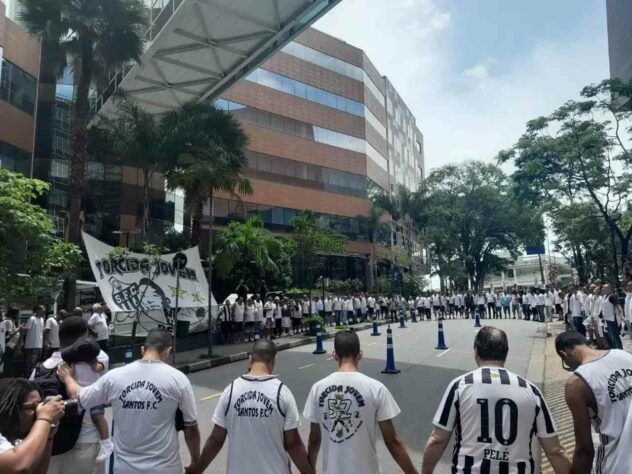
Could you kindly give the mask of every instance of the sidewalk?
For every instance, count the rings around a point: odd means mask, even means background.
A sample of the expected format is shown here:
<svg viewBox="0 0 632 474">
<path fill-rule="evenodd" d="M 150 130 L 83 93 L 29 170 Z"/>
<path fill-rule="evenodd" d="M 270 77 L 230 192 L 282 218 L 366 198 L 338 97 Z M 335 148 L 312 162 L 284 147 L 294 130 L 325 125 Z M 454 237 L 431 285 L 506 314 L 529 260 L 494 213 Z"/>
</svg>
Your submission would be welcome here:
<svg viewBox="0 0 632 474">
<path fill-rule="evenodd" d="M 243 342 L 245 343 L 227 344 L 222 344 L 213 346 L 213 360 L 206 359 L 207 349 L 202 348 L 177 354 L 177 362 L 176 366 L 181 372 L 188 373 L 203 370 L 237 361 L 248 359 L 248 351 L 252 348 L 253 342 Z M 274 340 L 277 346 L 278 351 L 284 350 L 304 345 L 316 343 L 316 336 L 292 335 Z M 356 331 L 372 329 L 372 322 L 368 322 L 347 326 Z M 328 332 L 323 334 L 323 339 L 328 339 L 334 337 L 337 329 L 331 326 L 326 328 Z M 378 326 L 390 324 L 389 320 L 377 321 Z"/>
<path fill-rule="evenodd" d="M 569 456 L 572 457 L 575 445 L 574 430 L 572 416 L 565 402 L 564 391 L 566 381 L 571 374 L 563 369 L 560 357 L 556 354 L 554 345 L 555 337 L 564 330 L 564 322 L 553 322 L 547 324 L 547 331 L 551 334 L 547 339 L 544 354 L 544 374 L 543 393 L 557 426 L 557 430 L 560 441 Z M 542 455 L 542 474 L 553 474 L 553 470 L 545 455 Z M 632 352 L 632 342 L 626 334 L 623 338 L 624 349 Z"/>
</svg>

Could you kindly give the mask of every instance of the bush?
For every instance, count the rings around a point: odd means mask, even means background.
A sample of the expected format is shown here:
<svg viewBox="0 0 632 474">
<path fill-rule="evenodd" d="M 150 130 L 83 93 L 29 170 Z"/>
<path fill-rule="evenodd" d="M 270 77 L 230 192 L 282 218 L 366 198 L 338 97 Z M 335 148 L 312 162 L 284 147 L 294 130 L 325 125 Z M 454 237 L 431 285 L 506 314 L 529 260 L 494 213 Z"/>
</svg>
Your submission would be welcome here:
<svg viewBox="0 0 632 474">
<path fill-rule="evenodd" d="M 347 295 L 356 294 L 362 292 L 364 288 L 364 284 L 361 280 L 357 279 L 348 279 L 346 280 L 330 280 L 329 284 L 327 289 L 332 293 L 338 295 Z"/>
</svg>

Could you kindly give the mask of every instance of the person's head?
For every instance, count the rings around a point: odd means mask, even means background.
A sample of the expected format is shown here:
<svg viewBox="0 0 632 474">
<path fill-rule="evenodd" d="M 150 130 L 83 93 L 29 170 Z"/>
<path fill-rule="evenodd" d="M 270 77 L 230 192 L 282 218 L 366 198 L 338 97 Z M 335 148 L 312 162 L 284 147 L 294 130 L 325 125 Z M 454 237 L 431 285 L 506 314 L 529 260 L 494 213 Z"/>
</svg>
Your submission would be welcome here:
<svg viewBox="0 0 632 474">
<path fill-rule="evenodd" d="M 33 308 L 33 313 L 37 315 L 37 316 L 44 317 L 45 315 L 45 306 L 40 304 L 39 305 L 35 305 Z"/>
<path fill-rule="evenodd" d="M 340 331 L 335 335 L 334 342 L 334 357 L 339 365 L 343 362 L 352 361 L 357 368 L 357 366 L 363 355 L 360 346 L 359 336 L 354 331 Z"/>
<path fill-rule="evenodd" d="M 57 319 L 61 322 L 62 322 L 68 317 L 68 313 L 66 310 L 62 309 L 59 311 L 58 312 Z"/>
<path fill-rule="evenodd" d="M 610 284 L 607 283 L 603 285 L 601 293 L 603 295 L 607 295 L 611 294 L 612 290 L 612 288 Z"/>
<path fill-rule="evenodd" d="M 7 310 L 6 317 L 14 321 L 18 318 L 19 314 L 19 310 L 17 308 L 13 307 L 12 307 Z"/>
<path fill-rule="evenodd" d="M 60 347 L 63 349 L 75 343 L 79 339 L 88 337 L 88 327 L 87 323 L 83 318 L 76 316 L 71 316 L 64 319 L 60 325 L 59 330 Z"/>
<path fill-rule="evenodd" d="M 72 314 L 73 316 L 82 317 L 83 315 L 83 309 L 80 307 L 75 307 Z"/>
<path fill-rule="evenodd" d="M 165 362 L 169 360 L 172 353 L 173 344 L 172 335 L 164 329 L 160 328 L 155 328 L 150 330 L 141 349 L 141 352 L 143 356 L 150 353 L 159 357 L 161 361 Z"/>
<path fill-rule="evenodd" d="M 475 360 L 479 366 L 487 362 L 493 362 L 499 365 L 504 365 L 507 355 L 509 349 L 507 336 L 505 332 L 494 327 L 486 326 L 477 332 L 474 343 Z"/>
<path fill-rule="evenodd" d="M 18 440 L 24 439 L 30 431 L 36 419 L 36 410 L 37 406 L 42 400 L 41 394 L 37 386 L 33 383 L 25 379 L 0 379 L 0 433 L 12 443 Z"/>
<path fill-rule="evenodd" d="M 567 331 L 558 335 L 555 340 L 555 347 L 556 351 L 562 360 L 562 365 L 565 370 L 573 371 L 581 365 L 582 361 L 582 352 L 588 348 L 586 338 L 576 331 Z"/>
<path fill-rule="evenodd" d="M 92 305 L 92 312 L 95 313 L 100 313 L 101 311 L 101 305 L 98 303 L 96 303 Z"/>
<path fill-rule="evenodd" d="M 627 281 L 629 282 L 625 285 L 625 291 L 628 293 L 632 293 L 632 280 L 631 281 Z"/>
<path fill-rule="evenodd" d="M 250 354 L 250 363 L 251 367 L 256 364 L 265 366 L 268 373 L 272 373 L 274 369 L 275 361 L 277 350 L 275 343 L 268 339 L 260 339 L 254 343 L 254 344 Z"/>
</svg>

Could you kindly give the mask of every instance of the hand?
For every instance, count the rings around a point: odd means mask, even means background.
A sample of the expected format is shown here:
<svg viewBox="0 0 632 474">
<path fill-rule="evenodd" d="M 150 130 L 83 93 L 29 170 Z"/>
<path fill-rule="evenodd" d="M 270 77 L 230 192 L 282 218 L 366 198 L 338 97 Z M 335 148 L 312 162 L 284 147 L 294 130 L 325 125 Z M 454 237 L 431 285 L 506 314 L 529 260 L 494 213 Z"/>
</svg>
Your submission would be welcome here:
<svg viewBox="0 0 632 474">
<path fill-rule="evenodd" d="M 197 465 L 196 467 L 196 463 L 193 463 L 186 467 L 185 468 L 185 474 L 197 474 L 201 471 L 199 471 Z"/>
<path fill-rule="evenodd" d="M 90 362 L 90 366 L 93 371 L 99 373 L 103 371 L 104 367 L 101 362 L 95 359 Z"/>
<path fill-rule="evenodd" d="M 52 399 L 45 403 L 40 403 L 36 408 L 36 418 L 40 420 L 40 418 L 51 421 L 51 423 L 56 424 L 64 414 L 65 410 L 65 404 L 60 395 Z"/>
<path fill-rule="evenodd" d="M 65 363 L 62 364 L 57 367 L 57 374 L 61 381 L 64 382 L 69 378 L 70 378 L 74 375 L 74 371 L 72 367 L 69 365 Z"/>
</svg>

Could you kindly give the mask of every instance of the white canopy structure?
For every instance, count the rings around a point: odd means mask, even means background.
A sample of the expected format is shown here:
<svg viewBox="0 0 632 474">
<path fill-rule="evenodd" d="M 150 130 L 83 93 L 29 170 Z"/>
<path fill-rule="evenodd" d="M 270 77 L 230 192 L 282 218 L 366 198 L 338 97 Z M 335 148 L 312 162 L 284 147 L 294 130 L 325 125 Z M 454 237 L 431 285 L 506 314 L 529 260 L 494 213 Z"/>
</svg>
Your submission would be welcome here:
<svg viewBox="0 0 632 474">
<path fill-rule="evenodd" d="M 151 25 L 145 34 L 147 42 L 140 64 L 130 65 L 113 76 L 107 88 L 96 99 L 94 106 L 96 111 L 107 115 L 113 106 L 111 96 L 116 90 L 121 89 L 131 96 L 147 111 L 153 113 L 163 113 L 192 98 L 213 99 L 272 56 L 307 27 L 342 0 L 147 0 L 151 9 Z"/>
</svg>

